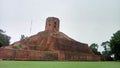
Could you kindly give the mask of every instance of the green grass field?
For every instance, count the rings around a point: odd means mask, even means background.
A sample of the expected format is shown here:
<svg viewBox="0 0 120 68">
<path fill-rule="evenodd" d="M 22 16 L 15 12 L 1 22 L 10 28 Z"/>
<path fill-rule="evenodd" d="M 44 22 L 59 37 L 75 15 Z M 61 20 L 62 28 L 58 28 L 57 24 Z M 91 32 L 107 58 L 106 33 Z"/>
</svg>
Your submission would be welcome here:
<svg viewBox="0 0 120 68">
<path fill-rule="evenodd" d="M 0 68 L 120 68 L 120 62 L 90 62 L 76 61 L 69 62 L 65 61 L 66 62 L 58 61 L 0 61 Z"/>
</svg>

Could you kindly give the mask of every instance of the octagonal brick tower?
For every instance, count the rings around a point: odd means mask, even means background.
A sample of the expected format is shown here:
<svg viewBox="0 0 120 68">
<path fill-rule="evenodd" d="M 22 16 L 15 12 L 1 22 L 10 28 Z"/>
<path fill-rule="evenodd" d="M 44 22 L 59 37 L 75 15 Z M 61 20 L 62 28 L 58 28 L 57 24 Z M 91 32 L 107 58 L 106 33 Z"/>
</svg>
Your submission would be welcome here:
<svg viewBox="0 0 120 68">
<path fill-rule="evenodd" d="M 59 32 L 59 19 L 55 17 L 48 17 L 46 20 L 46 24 L 45 29 L 46 31 L 55 32 Z"/>
</svg>

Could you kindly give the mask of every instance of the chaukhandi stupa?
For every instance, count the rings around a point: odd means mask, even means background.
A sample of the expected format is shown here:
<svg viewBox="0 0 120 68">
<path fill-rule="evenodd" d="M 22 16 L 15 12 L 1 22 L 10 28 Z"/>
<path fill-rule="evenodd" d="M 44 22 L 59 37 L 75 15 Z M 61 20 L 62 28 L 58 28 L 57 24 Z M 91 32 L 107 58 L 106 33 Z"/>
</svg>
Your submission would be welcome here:
<svg viewBox="0 0 120 68">
<path fill-rule="evenodd" d="M 0 59 L 17 60 L 58 60 L 62 61 L 67 60 L 76 60 L 87 61 L 85 60 L 90 61 L 97 61 L 101 60 L 101 57 L 97 55 L 96 56 L 88 46 L 88 44 L 82 43 L 75 40 L 69 37 L 65 34 L 64 33 L 59 31 L 60 21 L 58 18 L 54 17 L 49 17 L 46 19 L 46 23 L 45 30 L 36 34 L 36 35 L 31 36 L 24 39 L 16 42 L 10 45 L 0 49 Z"/>
</svg>

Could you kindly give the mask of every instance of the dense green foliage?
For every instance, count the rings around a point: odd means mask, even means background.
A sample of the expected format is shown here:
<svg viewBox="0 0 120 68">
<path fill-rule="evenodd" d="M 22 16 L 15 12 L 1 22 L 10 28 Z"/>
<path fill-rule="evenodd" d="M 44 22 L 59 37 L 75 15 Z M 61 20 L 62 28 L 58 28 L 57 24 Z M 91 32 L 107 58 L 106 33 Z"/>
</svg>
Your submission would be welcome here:
<svg viewBox="0 0 120 68">
<path fill-rule="evenodd" d="M 10 41 L 10 37 L 5 34 L 4 35 L 4 31 L 0 29 L 0 47 L 9 45 Z"/>
<path fill-rule="evenodd" d="M 90 48 L 94 50 L 97 50 L 98 48 L 98 44 L 94 43 L 90 45 Z"/>
<path fill-rule="evenodd" d="M 103 46 L 104 50 L 103 52 L 102 50 L 102 55 L 106 57 L 110 57 L 111 54 L 110 43 L 109 41 L 104 41 L 106 42 L 102 42 L 101 46 Z"/>
<path fill-rule="evenodd" d="M 22 50 L 23 49 L 21 45 L 17 45 L 19 46 L 15 46 L 14 48 L 20 50 Z"/>
<path fill-rule="evenodd" d="M 102 56 L 108 57 L 112 57 L 110 56 L 114 55 L 113 59 L 114 58 L 116 60 L 120 60 L 120 30 L 119 30 L 114 34 L 113 35 L 110 40 L 110 41 L 101 42 L 103 43 L 101 45 L 104 49 L 104 51 L 102 51 Z M 90 45 L 90 47 L 95 54 L 98 55 L 101 53 L 97 51 L 98 47 L 98 44 L 94 43 Z"/>
<path fill-rule="evenodd" d="M 21 35 L 21 36 L 20 40 L 24 40 L 26 38 L 25 35 Z"/>
<path fill-rule="evenodd" d="M 120 62 L 86 62 L 80 61 L 82 62 L 78 61 L 71 61 L 73 62 L 69 61 L 70 62 L 64 61 L 65 62 L 59 61 L 0 61 L 0 68 L 120 68 Z"/>
<path fill-rule="evenodd" d="M 120 30 L 118 31 L 114 34 L 113 35 L 111 38 L 110 42 L 110 46 L 112 54 L 114 54 L 115 58 L 114 56 L 115 60 L 120 60 Z"/>
<path fill-rule="evenodd" d="M 94 43 L 90 45 L 91 50 L 92 48 L 93 53 L 97 55 L 101 55 L 99 51 L 98 53 L 98 44 Z"/>
</svg>

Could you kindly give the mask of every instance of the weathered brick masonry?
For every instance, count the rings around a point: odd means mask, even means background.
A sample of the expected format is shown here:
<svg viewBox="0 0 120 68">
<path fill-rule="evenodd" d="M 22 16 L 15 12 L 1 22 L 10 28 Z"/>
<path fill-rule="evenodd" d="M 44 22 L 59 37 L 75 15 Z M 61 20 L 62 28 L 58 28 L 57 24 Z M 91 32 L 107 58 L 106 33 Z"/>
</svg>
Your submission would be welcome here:
<svg viewBox="0 0 120 68">
<path fill-rule="evenodd" d="M 48 51 L 37 51 L 23 50 L 16 50 L 6 49 L 2 49 L 1 47 L 0 52 L 0 59 L 11 60 L 58 60 L 57 53 L 55 53 Z"/>
<path fill-rule="evenodd" d="M 90 48 L 89 49 L 88 44 L 82 43 L 75 40 L 69 37 L 63 33 L 59 31 L 59 24 L 60 26 L 59 22 L 60 22 L 58 18 L 52 17 L 48 17 L 46 21 L 46 23 L 45 30 L 38 33 L 32 36 L 26 38 L 22 40 L 16 42 L 8 46 L 0 48 L 0 59 L 11 60 L 57 60 L 64 61 L 69 60 L 86 61 L 93 61 L 108 60 L 104 57 L 102 57 L 94 54 Z"/>
<path fill-rule="evenodd" d="M 52 60 L 53 61 L 58 60 L 62 61 L 67 60 L 75 60 L 79 61 L 77 60 L 84 61 L 97 61 L 101 59 L 101 57 L 99 56 L 94 55 L 90 55 L 86 54 L 87 55 L 73 52 L 62 52 L 62 51 L 55 53 L 56 52 L 42 51 L 36 51 L 22 50 L 18 50 L 4 49 L 1 48 L 0 51 L 0 59 L 1 59 L 5 60 L 3 59 L 8 60 Z"/>
</svg>

